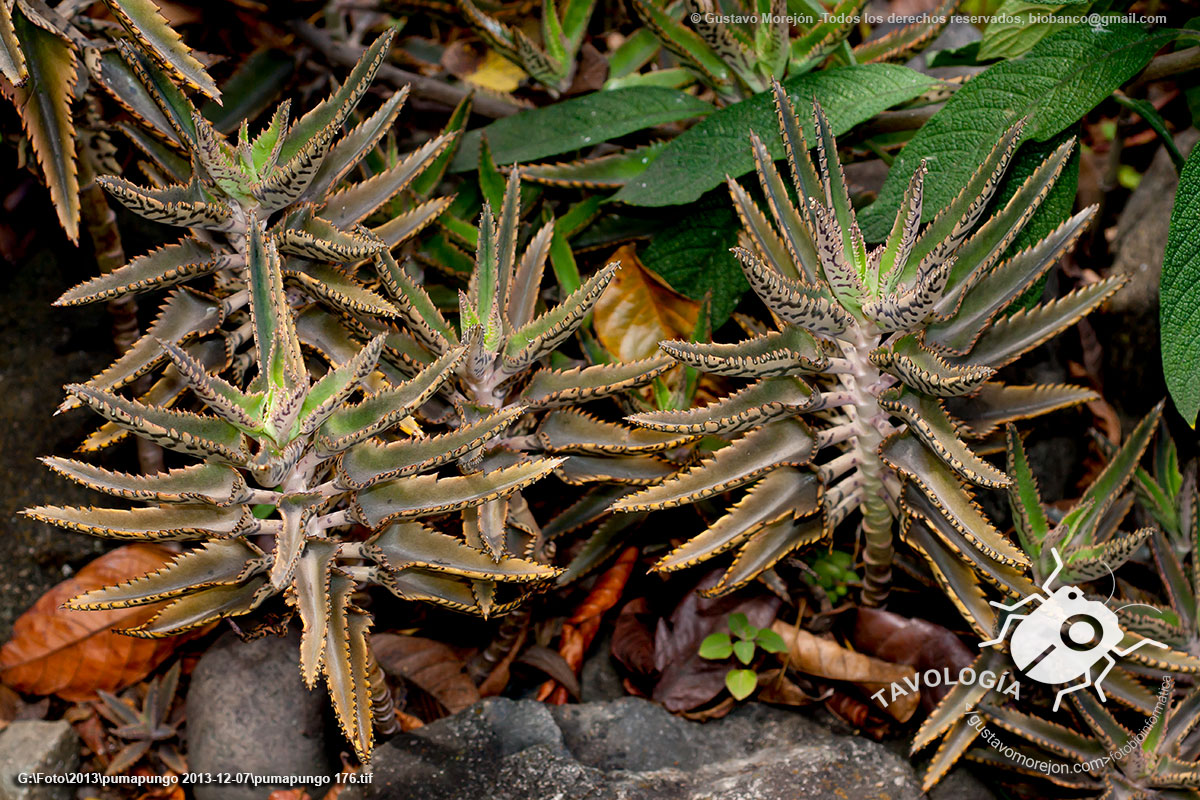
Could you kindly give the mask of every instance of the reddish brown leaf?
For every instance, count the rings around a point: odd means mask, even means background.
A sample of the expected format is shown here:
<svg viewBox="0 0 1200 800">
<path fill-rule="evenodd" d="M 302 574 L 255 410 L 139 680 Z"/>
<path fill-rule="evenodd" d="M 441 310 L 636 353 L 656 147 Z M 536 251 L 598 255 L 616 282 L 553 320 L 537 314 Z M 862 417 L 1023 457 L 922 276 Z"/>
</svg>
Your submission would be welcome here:
<svg viewBox="0 0 1200 800">
<path fill-rule="evenodd" d="M 594 325 L 598 338 L 607 351 L 622 360 L 630 361 L 649 357 L 658 353 L 658 341 L 689 337 L 695 329 L 700 307 L 698 303 L 677 293 L 660 277 L 643 266 L 637 256 L 634 245 L 625 245 L 614 252 L 609 262 L 620 262 L 621 267 L 594 307 Z"/>
<path fill-rule="evenodd" d="M 654 664 L 654 648 L 653 619 L 650 614 L 648 604 L 645 598 L 636 598 L 623 606 L 614 624 L 611 647 L 612 656 L 628 670 L 638 676 L 647 677 L 654 675 L 657 671 Z"/>
<path fill-rule="evenodd" d="M 160 568 L 174 553 L 161 545 L 138 543 L 121 547 L 92 561 L 75 575 L 52 588 L 15 622 L 11 639 L 0 648 L 0 680 L 19 691 L 32 694 L 53 694 L 77 703 L 95 698 L 97 690 L 118 691 L 145 677 L 189 637 L 184 636 L 155 639 L 138 638 L 118 633 L 117 629 L 136 627 L 161 610 L 162 604 L 107 611 L 79 611 L 61 608 L 64 602 L 86 591 L 125 581 Z"/>
<path fill-rule="evenodd" d="M 758 701 L 780 705 L 799 707 L 809 706 L 820 702 L 827 696 L 828 692 L 820 696 L 811 694 L 798 684 L 787 676 L 785 669 L 777 668 L 760 673 L 758 681 L 759 688 L 755 697 Z"/>
<path fill-rule="evenodd" d="M 917 618 L 909 618 L 887 611 L 865 607 L 858 609 L 851 641 L 857 649 L 886 661 L 912 666 L 921 673 L 931 669 L 941 672 L 946 667 L 954 675 L 973 663 L 974 655 L 953 632 L 939 625 Z M 949 685 L 921 689 L 921 703 L 926 712 L 931 711 L 950 689 Z"/>
<path fill-rule="evenodd" d="M 378 633 L 371 636 L 371 645 L 379 664 L 388 674 L 405 678 L 435 698 L 451 713 L 456 713 L 469 707 L 480 699 L 479 691 L 466 673 L 464 663 L 452 649 L 438 641 L 421 637 L 384 633 Z"/>
<path fill-rule="evenodd" d="M 916 671 L 911 666 L 892 663 L 845 648 L 836 641 L 818 636 L 782 621 L 776 621 L 772 627 L 787 643 L 789 666 L 801 672 L 831 680 L 847 681 L 863 687 L 870 694 L 893 683 L 903 683 L 904 679 L 916 680 Z M 886 706 L 886 711 L 901 723 L 908 720 L 915 711 L 919 702 L 919 693 L 911 692 Z"/>
<path fill-rule="evenodd" d="M 591 591 L 562 629 L 559 652 L 569 667 L 576 673 L 581 670 L 585 653 L 598 632 L 602 615 L 616 605 L 631 575 L 640 551 L 636 546 L 630 546 L 621 552 L 612 566 L 598 577 Z M 555 680 L 549 680 L 540 686 L 536 699 L 556 705 L 566 704 L 569 694 L 568 689 Z"/>
<path fill-rule="evenodd" d="M 721 574 L 719 570 L 711 573 L 681 601 L 668 620 L 659 620 L 655 635 L 654 663 L 661 675 L 652 693 L 652 698 L 671 711 L 678 713 L 703 706 L 725 690 L 725 676 L 730 667 L 729 663 L 701 659 L 698 652 L 701 641 L 711 633 L 726 630 L 729 614 L 744 613 L 750 625 L 760 628 L 771 626 L 781 601 L 773 595 L 740 593 L 734 596 L 713 599 L 700 597 L 698 592 L 715 584 Z"/>
</svg>

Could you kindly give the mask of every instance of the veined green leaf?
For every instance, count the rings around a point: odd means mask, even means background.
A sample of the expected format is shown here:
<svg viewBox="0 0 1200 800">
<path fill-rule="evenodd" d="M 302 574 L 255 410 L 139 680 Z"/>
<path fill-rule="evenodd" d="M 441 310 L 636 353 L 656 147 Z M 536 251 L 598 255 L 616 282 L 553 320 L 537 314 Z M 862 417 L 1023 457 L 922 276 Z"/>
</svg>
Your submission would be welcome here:
<svg viewBox="0 0 1200 800">
<path fill-rule="evenodd" d="M 635 205 L 658 206 L 680 204 L 696 200 L 705 192 L 721 184 L 728 177 L 738 177 L 754 169 L 754 157 L 747 143 L 748 132 L 752 130 L 764 135 L 776 127 L 772 92 L 765 92 L 722 109 L 674 139 L 642 175 L 618 192 L 616 199 Z M 936 83 L 934 79 L 902 66 L 880 64 L 835 68 L 789 79 L 782 85 L 789 96 L 806 102 L 815 96 L 830 119 L 833 133 L 839 135 L 883 110 L 916 97 Z M 764 141 L 771 156 L 777 159 L 784 156 L 783 143 L 774 135 Z"/>
<path fill-rule="evenodd" d="M 1161 304 L 1160 312 L 1162 364 L 1167 386 L 1178 411 L 1193 428 L 1200 410 L 1200 323 L 1197 319 L 1197 311 L 1200 307 L 1200 150 L 1195 150 L 1186 161 L 1176 193 L 1160 281 Z"/>
<path fill-rule="evenodd" d="M 885 237 L 909 177 L 923 158 L 930 169 L 925 181 L 924 219 L 928 219 L 945 207 L 1006 129 L 1023 116 L 1030 115 L 1022 136 L 1041 141 L 1058 134 L 1145 66 L 1156 51 L 1177 36 L 1173 31 L 1149 34 L 1138 24 L 1107 22 L 1100 25 L 1077 25 L 1046 38 L 1021 58 L 996 64 L 973 78 L 947 102 L 946 106 L 918 131 L 896 158 L 877 201 L 858 215 L 867 240 L 878 241 Z"/>
<path fill-rule="evenodd" d="M 495 161 L 501 165 L 531 161 L 598 144 L 642 129 L 711 113 L 712 106 L 683 92 L 656 87 L 639 87 L 590 94 L 500 119 L 483 128 L 466 134 L 450 167 L 453 173 L 477 168 L 480 138 L 485 132 Z"/>
</svg>

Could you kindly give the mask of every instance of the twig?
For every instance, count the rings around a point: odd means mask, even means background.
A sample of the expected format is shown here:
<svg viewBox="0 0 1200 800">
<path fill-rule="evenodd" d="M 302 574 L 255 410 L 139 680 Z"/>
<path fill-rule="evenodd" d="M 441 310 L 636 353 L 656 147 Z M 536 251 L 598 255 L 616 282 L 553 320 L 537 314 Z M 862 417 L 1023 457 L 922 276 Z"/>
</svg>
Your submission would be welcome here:
<svg viewBox="0 0 1200 800">
<path fill-rule="evenodd" d="M 1130 85 L 1127 91 L 1134 91 L 1147 83 L 1180 74 L 1200 65 L 1200 46 L 1174 52 L 1163 54 L 1152 59 L 1146 67 Z"/>
<path fill-rule="evenodd" d="M 398 87 L 410 84 L 412 94 L 454 108 L 470 91 L 466 89 L 450 85 L 441 81 L 404 70 L 389 64 L 384 64 L 379 67 L 378 75 Z M 322 52 L 332 63 L 342 66 L 353 66 L 360 59 L 361 51 L 348 44 L 335 41 L 327 32 L 303 21 L 297 21 L 291 26 L 301 40 Z M 487 117 L 496 118 L 509 116 L 522 109 L 517 106 L 498 98 L 483 94 L 476 94 L 471 110 Z"/>
</svg>

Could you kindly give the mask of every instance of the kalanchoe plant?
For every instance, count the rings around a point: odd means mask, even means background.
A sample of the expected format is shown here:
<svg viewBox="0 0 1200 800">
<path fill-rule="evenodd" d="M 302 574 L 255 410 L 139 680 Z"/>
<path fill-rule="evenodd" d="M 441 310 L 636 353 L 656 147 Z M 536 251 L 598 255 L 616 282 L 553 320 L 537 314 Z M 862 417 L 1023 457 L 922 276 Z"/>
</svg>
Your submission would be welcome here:
<svg viewBox="0 0 1200 800">
<path fill-rule="evenodd" d="M 1148 511 L 1160 527 L 1152 530 L 1149 540 L 1155 566 L 1160 577 L 1166 604 L 1161 607 L 1158 598 L 1126 585 L 1125 590 L 1136 603 L 1117 612 L 1130 629 L 1200 657 L 1200 572 L 1197 568 L 1197 554 L 1200 550 L 1200 495 L 1197 484 L 1197 462 L 1193 461 L 1181 470 L 1175 445 L 1164 426 L 1154 453 L 1154 474 L 1139 466 L 1134 478 L 1139 504 Z"/>
<path fill-rule="evenodd" d="M 382 335 L 314 381 L 310 379 L 286 294 L 275 239 L 265 236 L 252 213 L 247 220 L 248 291 L 258 371 L 245 392 L 207 371 L 193 356 L 170 342 L 161 343 L 173 365 L 215 416 L 145 405 L 105 390 L 74 384 L 69 391 L 111 421 L 161 445 L 198 458 L 201 464 L 154 475 L 133 476 L 58 457 L 45 460 L 53 470 L 97 490 L 146 504 L 130 509 L 37 507 L 26 514 L 69 529 L 117 539 L 201 541 L 158 572 L 73 598 L 71 608 L 108 609 L 172 600 L 163 610 L 130 634 L 148 637 L 166 636 L 251 612 L 278 594 L 303 622 L 300 660 L 303 679 L 311 688 L 323 672 L 342 728 L 361 760 L 369 758 L 372 742 L 370 669 L 366 634 L 371 620 L 351 596 L 363 584 L 379 584 L 403 599 L 427 601 L 465 611 L 503 610 L 511 599 L 490 596 L 554 577 L 558 571 L 545 565 L 473 549 L 457 537 L 420 524 L 419 519 L 487 505 L 552 472 L 560 459 L 532 459 L 459 477 L 439 477 L 436 470 L 456 458 L 467 456 L 511 422 L 511 412 L 482 413 L 470 424 L 442 436 L 407 438 L 385 444 L 376 438 L 413 414 L 438 388 L 471 347 L 451 347 L 411 380 L 368 393 L 359 403 L 348 403 L 376 367 L 383 344 Z M 492 591 L 483 609 L 473 592 L 473 583 L 486 583 Z M 266 519 L 254 514 L 255 505 L 271 509 Z M 353 533 L 359 525 L 371 531 L 365 540 Z"/>
<path fill-rule="evenodd" d="M 77 240 L 81 214 L 86 217 L 86 204 L 81 205 L 81 161 L 102 160 L 90 142 L 99 131 L 77 131 L 72 105 L 78 94 L 89 93 L 85 109 L 94 110 L 98 86 L 127 105 L 127 76 L 111 54 L 111 40 L 102 34 L 117 28 L 88 15 L 95 4 L 57 4 L 54 9 L 39 0 L 18 0 L 0 3 L 0 73 L 13 87 L 5 93 L 18 112 L 67 236 Z M 147 56 L 158 62 L 167 81 L 178 81 L 220 102 L 221 95 L 210 76 L 151 0 L 106 0 L 104 5 Z M 79 80 L 81 62 L 91 80 Z M 90 166 L 85 163 L 82 176 L 85 190 Z"/>
<path fill-rule="evenodd" d="M 186 772 L 186 764 L 176 748 L 168 742 L 177 736 L 182 717 L 182 705 L 175 702 L 180 672 L 180 662 L 176 661 L 166 673 L 149 681 L 140 703 L 129 702 L 104 690 L 99 690 L 100 702 L 95 705 L 98 713 L 113 724 L 112 732 L 118 739 L 127 743 L 113 756 L 104 773 L 111 775 L 126 772 L 154 749 L 155 755 L 172 769 L 180 773 Z"/>
<path fill-rule="evenodd" d="M 727 14 L 720 0 L 685 0 L 671 8 L 662 0 L 632 0 L 638 16 L 665 49 L 677 57 L 684 68 L 726 100 L 735 101 L 769 90 L 772 83 L 812 71 L 832 56 L 840 63 L 903 62 L 936 38 L 961 0 L 944 0 L 926 21 L 899 28 L 852 49 L 847 42 L 866 3 L 862 0 L 841 0 L 830 10 L 815 2 L 790 3 L 783 0 L 758 0 L 753 5 L 758 14 Z M 744 24 L 737 22 L 738 18 L 757 21 Z M 648 80 L 654 79 L 654 72 L 646 74 Z"/>
<path fill-rule="evenodd" d="M 514 429 L 460 462 L 465 471 L 495 467 L 532 454 L 555 456 L 558 476 L 570 484 L 601 482 L 638 486 L 657 482 L 672 473 L 673 465 L 653 455 L 695 439 L 693 434 L 661 433 L 631 428 L 584 413 L 577 406 L 645 385 L 672 365 L 669 359 L 660 356 L 640 361 L 561 368 L 547 366 L 551 355 L 568 358 L 558 350 L 582 324 L 619 266 L 612 263 L 596 273 L 559 303 L 537 314 L 541 281 L 554 229 L 552 220 L 533 233 L 518 259 L 520 173 L 514 168 L 509 177 L 498 219 L 486 202 L 481 215 L 474 268 L 467 291 L 460 292 L 458 326 L 449 323 L 407 269 L 383 252 L 376 263 L 403 319 L 405 334 L 389 334 L 388 341 L 417 369 L 461 345 L 466 349 L 439 395 L 449 424 L 461 431 L 474 429 L 481 417 L 500 414 L 514 423 Z M 506 532 L 513 524 L 535 539 L 521 545 L 539 558 L 540 528 L 518 495 L 481 506 L 465 523 L 478 533 L 479 545 L 498 557 L 508 549 Z"/>
<path fill-rule="evenodd" d="M 555 0 L 543 0 L 541 16 L 542 41 L 540 47 L 521 27 L 511 27 L 485 12 L 471 0 L 457 0 L 465 20 L 474 28 L 493 50 L 520 67 L 535 80 L 556 95 L 569 89 L 577 68 L 577 57 L 597 0 L 563 0 L 561 13 Z"/>
<path fill-rule="evenodd" d="M 1200 718 L 1200 690 L 1195 689 L 1172 704 L 1170 687 L 1166 687 L 1152 717 L 1133 731 L 1121 723 L 1112 711 L 1088 693 L 1071 695 L 1083 725 L 1073 728 L 1007 707 L 981 706 L 994 726 L 1022 736 L 1040 751 L 1024 754 L 1055 765 L 1049 773 L 1028 768 L 1029 761 L 1006 757 L 1005 751 L 991 747 L 977 747 L 969 753 L 970 759 L 1016 773 L 1044 779 L 1071 790 L 1074 797 L 1080 791 L 1109 800 L 1193 800 L 1200 795 L 1200 760 L 1190 736 Z M 1145 725 L 1144 737 L 1139 729 Z"/>
<path fill-rule="evenodd" d="M 750 284 L 776 319 L 777 329 L 736 344 L 662 343 L 662 349 L 679 361 L 720 375 L 751 380 L 747 387 L 712 405 L 688 411 L 638 414 L 630 420 L 659 432 L 741 436 L 700 464 L 616 504 L 619 510 L 649 510 L 689 503 L 746 485 L 749 489 L 727 514 L 657 563 L 658 571 L 678 570 L 736 548 L 733 564 L 711 593 L 722 594 L 745 584 L 803 545 L 825 538 L 854 513 L 861 513 L 865 603 L 878 605 L 888 597 L 897 521 L 922 511 L 924 525 L 978 569 L 1027 566 L 1029 558 L 996 530 L 976 505 L 967 484 L 1002 489 L 1011 480 L 973 451 L 967 441 L 987 436 L 997 425 L 1079 403 L 1094 396 L 1086 389 L 1055 385 L 1009 386 L 994 380 L 997 370 L 1079 319 L 1120 288 L 1121 278 L 1108 279 L 1053 301 L 1006 317 L 1005 309 L 1048 271 L 1090 221 L 1095 208 L 1084 209 L 1034 245 L 1006 258 L 1004 254 L 1056 180 L 1074 144 L 1069 141 L 1051 154 L 988 220 L 982 217 L 1020 139 L 1021 121 L 1009 130 L 954 200 L 921 230 L 923 165 L 915 171 L 887 242 L 869 250 L 858 227 L 828 121 L 815 106 L 818 169 L 809 158 L 804 124 L 780 84 L 773 91 L 798 203 L 792 200 L 763 143 L 751 133 L 758 175 L 772 217 L 768 219 L 738 183 L 728 183 L 743 224 L 746 247 L 735 250 Z"/>
<path fill-rule="evenodd" d="M 190 165 L 165 147 L 153 148 L 149 135 L 140 140 L 157 159 L 158 170 L 179 183 L 142 188 L 118 176 L 98 179 L 119 201 L 146 218 L 191 229 L 190 235 L 132 260 L 127 265 L 73 287 L 55 302 L 62 307 L 95 302 L 204 278 L 206 292 L 188 287 L 172 290 L 146 335 L 86 385 L 96 390 L 118 390 L 167 362 L 159 340 L 192 348 L 210 370 L 245 369 L 254 354 L 234 355 L 249 335 L 242 311 L 247 304 L 245 240 L 250 226 L 271 238 L 282 257 L 283 277 L 303 295 L 342 313 L 393 317 L 396 311 L 385 299 L 335 263 L 355 263 L 407 240 L 444 210 L 451 198 L 431 199 L 370 229 L 362 223 L 407 186 L 448 146 L 454 135 L 436 136 L 400 162 L 365 180 L 348 184 L 347 178 L 393 125 L 408 92 L 396 92 L 375 112 L 343 136 L 338 136 L 387 54 L 392 32 L 381 35 L 367 50 L 342 86 L 300 118 L 291 121 L 288 101 L 280 104 L 261 133 L 251 137 L 244 122 L 235 141 L 226 141 L 147 55 L 129 46 L 121 48 L 126 62 L 148 93 L 141 116 L 188 154 Z M 175 374 L 152 389 L 145 401 L 169 405 L 184 387 Z M 111 430 L 89 441 L 88 449 L 110 443 L 117 437 Z M 64 404 L 64 409 L 79 405 L 73 397 Z"/>
<path fill-rule="evenodd" d="M 986 643 L 973 667 L 977 673 L 1017 673 L 1004 641 L 997 642 L 1005 622 L 994 602 L 988 603 L 984 586 L 993 585 L 1011 600 L 1020 600 L 1039 592 L 1060 564 L 1052 589 L 1064 585 L 1080 586 L 1093 599 L 1103 602 L 1116 588 L 1111 571 L 1125 563 L 1149 537 L 1152 541 L 1157 532 L 1148 527 L 1129 534 L 1119 530 L 1131 507 L 1132 496 L 1126 492 L 1161 415 L 1161 404 L 1139 423 L 1093 483 L 1055 525 L 1042 501 L 1023 444 L 1012 425 L 1008 425 L 1007 464 L 1012 481 L 1007 491 L 1019 545 L 1031 564 L 1023 571 L 997 564 L 983 571 L 966 566 L 956 552 L 939 545 L 925 523 L 913 523 L 906 535 L 910 545 L 931 555 L 930 566 L 935 578 L 975 633 Z M 1151 713 L 1156 698 L 1130 672 L 1134 670 L 1188 674 L 1200 671 L 1200 659 L 1171 639 L 1158 637 L 1164 623 L 1149 625 L 1154 609 L 1141 616 L 1148 624 L 1141 627 L 1131 624 L 1131 612 L 1144 609 L 1108 604 L 1122 620 L 1126 634 L 1117 647 L 1129 653 L 1102 679 L 1105 693 L 1125 704 Z M 926 773 L 925 786 L 930 788 L 968 748 L 979 732 L 966 721 L 967 713 L 989 697 L 989 688 L 979 683 L 955 685 L 920 727 L 911 746 L 915 753 L 935 741 L 941 741 Z M 1145 637 L 1173 646 L 1168 649 L 1141 646 Z"/>
</svg>

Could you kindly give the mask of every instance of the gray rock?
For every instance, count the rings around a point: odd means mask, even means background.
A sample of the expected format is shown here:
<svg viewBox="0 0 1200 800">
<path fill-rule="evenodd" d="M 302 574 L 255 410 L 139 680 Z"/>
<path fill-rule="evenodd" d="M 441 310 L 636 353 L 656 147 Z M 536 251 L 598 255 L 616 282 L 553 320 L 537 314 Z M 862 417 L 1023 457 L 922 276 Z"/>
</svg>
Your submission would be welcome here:
<svg viewBox="0 0 1200 800">
<path fill-rule="evenodd" d="M 621 677 L 611 654 L 611 636 L 605 636 L 594 646 L 592 655 L 584 661 L 580 677 L 581 701 L 586 702 L 593 702 L 617 699 L 626 695 Z"/>
<path fill-rule="evenodd" d="M 799 713 L 755 704 L 746 705 L 723 719 L 701 724 L 675 717 L 656 705 L 636 698 L 550 708 L 534 702 L 491 698 L 460 714 L 392 739 L 376 749 L 371 783 L 352 786 L 341 800 L 389 799 L 458 800 L 484 796 L 496 800 L 776 800 L 864 797 L 910 800 L 921 797 L 919 779 L 908 761 L 884 746 L 865 739 L 837 734 Z M 953 797 L 991 797 L 979 786 L 980 793 L 960 792 Z"/>
<path fill-rule="evenodd" d="M 79 740 L 70 724 L 63 720 L 53 721 L 28 720 L 11 722 L 0 735 L 0 800 L 66 800 L 74 795 L 74 788 L 69 784 L 39 783 L 18 783 L 17 775 L 62 776 L 78 770 L 80 755 Z"/>
<path fill-rule="evenodd" d="M 294 630 L 287 638 L 270 636 L 244 643 L 230 632 L 222 637 L 202 656 L 193 673 L 186 700 L 188 763 L 194 772 L 221 773 L 247 773 L 256 776 L 330 777 L 334 772 L 325 749 L 324 720 L 325 693 L 306 690 L 299 676 L 298 636 Z M 259 800 L 271 791 L 266 786 L 202 785 L 195 787 L 195 800 Z"/>
</svg>

